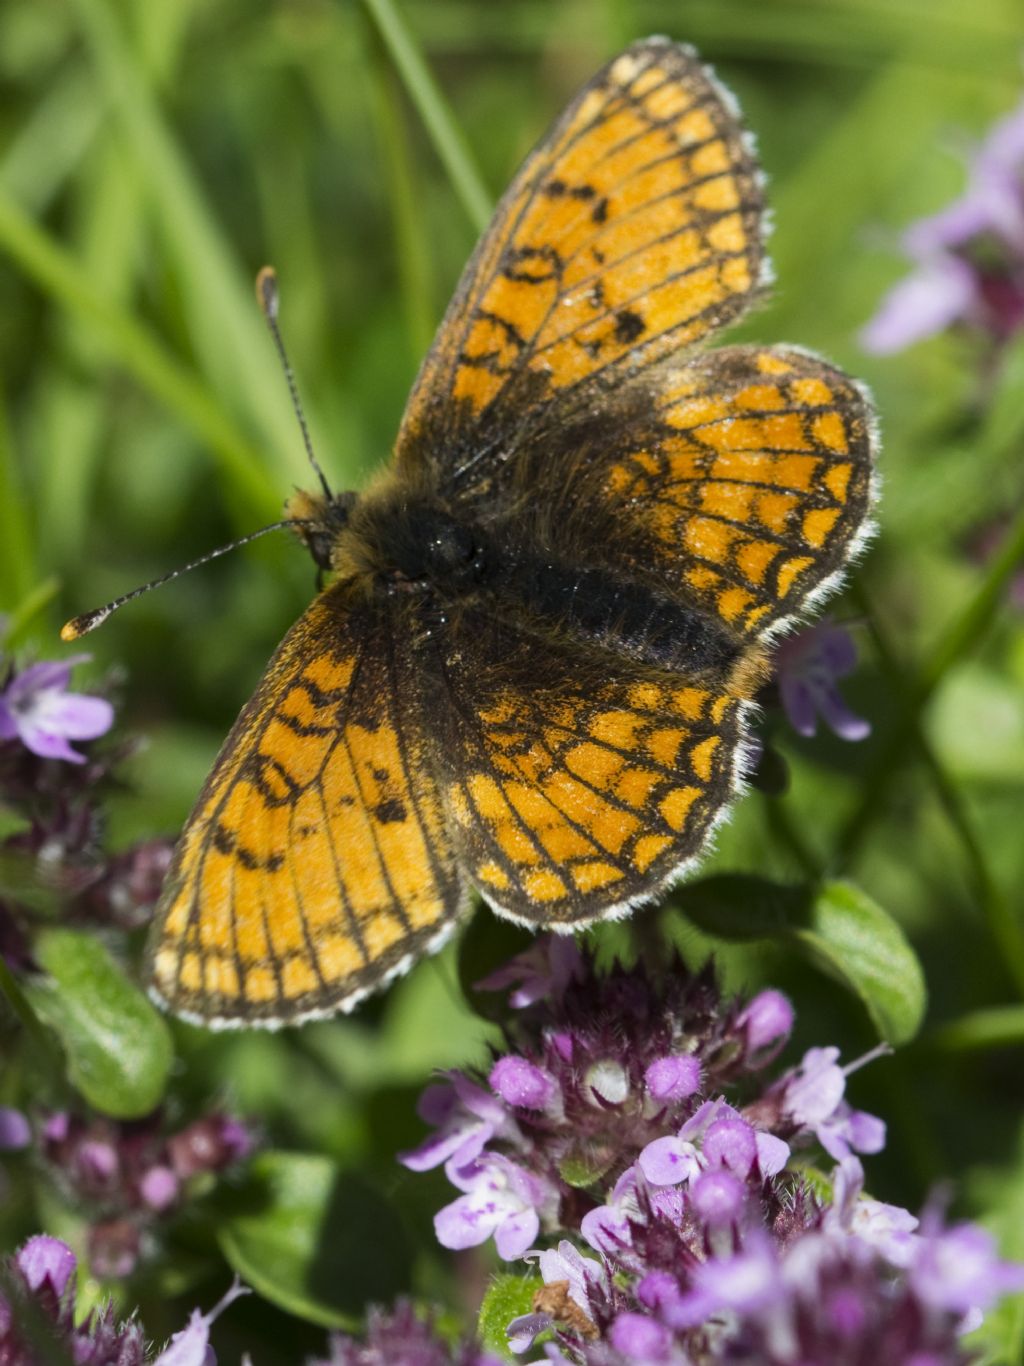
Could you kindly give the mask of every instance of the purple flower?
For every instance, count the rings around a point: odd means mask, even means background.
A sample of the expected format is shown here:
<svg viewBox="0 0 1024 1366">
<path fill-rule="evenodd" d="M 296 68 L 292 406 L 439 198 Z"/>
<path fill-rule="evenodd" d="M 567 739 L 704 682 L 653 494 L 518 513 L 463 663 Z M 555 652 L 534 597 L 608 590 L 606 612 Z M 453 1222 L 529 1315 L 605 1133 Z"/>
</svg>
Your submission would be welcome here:
<svg viewBox="0 0 1024 1366">
<path fill-rule="evenodd" d="M 835 734 L 846 741 L 860 741 L 871 733 L 870 723 L 849 710 L 838 690 L 837 681 L 852 672 L 856 664 L 856 649 L 849 632 L 826 619 L 783 639 L 776 648 L 775 659 L 778 686 L 783 708 L 791 726 L 801 736 L 812 737 L 816 734 L 819 715 Z"/>
<path fill-rule="evenodd" d="M 368 1313 L 365 1341 L 361 1342 L 348 1335 L 334 1333 L 330 1339 L 328 1358 L 314 1362 L 309 1362 L 307 1366 L 503 1366 L 499 1358 L 484 1352 L 473 1342 L 462 1341 L 453 1346 L 436 1330 L 432 1317 L 420 1318 L 410 1302 L 401 1299 L 390 1311 L 372 1307 Z"/>
<path fill-rule="evenodd" d="M 239 1283 L 237 1278 L 219 1302 L 205 1315 L 198 1309 L 193 1310 L 188 1323 L 185 1328 L 174 1335 L 164 1349 L 153 1362 L 153 1366 L 217 1366 L 209 1345 L 209 1332 L 214 1321 L 234 1300 L 251 1292 Z"/>
<path fill-rule="evenodd" d="M 800 1127 L 811 1130 L 825 1149 L 837 1162 L 851 1155 L 851 1149 L 866 1153 L 880 1152 L 885 1144 L 885 1123 L 873 1115 L 852 1109 L 844 1099 L 847 1073 L 862 1063 L 855 1063 L 844 1069 L 838 1065 L 839 1050 L 833 1047 L 808 1049 L 800 1066 L 784 1082 L 783 1104 L 791 1117 Z"/>
<path fill-rule="evenodd" d="M 70 1248 L 59 1240 L 46 1235 L 36 1235 L 28 1240 L 17 1254 L 16 1263 L 29 1289 L 35 1293 L 47 1286 L 57 1301 L 62 1298 L 75 1273 L 76 1259 Z"/>
<path fill-rule="evenodd" d="M 31 1128 L 26 1117 L 21 1111 L 8 1106 L 0 1106 L 0 1151 L 18 1150 L 27 1147 L 31 1141 Z"/>
<path fill-rule="evenodd" d="M 560 1101 L 558 1084 L 548 1072 L 523 1058 L 512 1055 L 499 1059 L 492 1069 L 489 1078 L 492 1089 L 510 1106 L 542 1111 L 560 1107 Z"/>
<path fill-rule="evenodd" d="M 580 1225 L 580 1232 L 589 1245 L 599 1252 L 616 1254 L 631 1246 L 631 1226 L 644 1220 L 637 1195 L 639 1183 L 645 1178 L 636 1168 L 629 1167 L 619 1177 L 606 1203 L 585 1213 Z"/>
<path fill-rule="evenodd" d="M 759 1235 L 748 1239 L 747 1245 L 732 1256 L 706 1259 L 693 1269 L 689 1294 L 667 1309 L 666 1316 L 673 1325 L 679 1328 L 694 1326 L 725 1310 L 747 1314 L 756 1314 L 779 1301 L 781 1288 L 781 1278 L 775 1252 L 767 1236 Z"/>
<path fill-rule="evenodd" d="M 164 1116 L 158 1111 L 143 1120 L 122 1123 L 98 1116 L 89 1119 L 59 1111 L 41 1118 L 38 1128 L 38 1152 L 52 1179 L 73 1198 L 90 1222 L 88 1241 L 90 1268 L 95 1275 L 110 1279 L 131 1274 L 161 1218 L 174 1214 L 192 1196 L 197 1179 L 223 1171 L 250 1151 L 253 1137 L 237 1119 L 215 1112 L 202 1116 L 176 1132 L 167 1135 Z"/>
<path fill-rule="evenodd" d="M 971 162 L 966 193 L 938 213 L 914 223 L 904 234 L 902 246 L 916 269 L 887 294 L 860 336 L 865 349 L 881 354 L 894 352 L 956 324 L 963 324 L 999 343 L 1010 337 L 1024 324 L 1024 103 L 994 126 Z"/>
<path fill-rule="evenodd" d="M 648 1316 L 625 1310 L 615 1318 L 611 1326 L 610 1335 L 611 1345 L 632 1363 L 664 1362 L 670 1359 L 672 1348 L 672 1336 L 667 1328 Z"/>
<path fill-rule="evenodd" d="M 509 1003 L 513 1008 L 522 1009 L 548 997 L 559 999 L 571 981 L 582 973 L 583 961 L 573 938 L 561 935 L 554 935 L 541 940 L 497 970 L 475 984 L 477 989 L 497 991 L 519 982 L 518 988 L 509 995 Z"/>
<path fill-rule="evenodd" d="M 105 699 L 67 691 L 72 666 L 91 657 L 87 655 L 78 655 L 64 661 L 50 661 L 36 664 L 13 676 L 0 696 L 0 740 L 19 739 L 26 748 L 40 757 L 59 759 L 78 764 L 85 763 L 85 756 L 73 749 L 68 742 L 72 740 L 92 740 L 106 733 L 113 723 L 113 707 Z"/>
<path fill-rule="evenodd" d="M 699 1089 L 701 1078 L 700 1061 L 692 1055 L 683 1055 L 655 1059 L 645 1070 L 645 1083 L 650 1096 L 658 1103 L 683 1100 L 693 1094 Z"/>
<path fill-rule="evenodd" d="M 59 1357 L 74 1362 L 76 1366 L 143 1366 L 147 1359 L 144 1330 L 134 1315 L 120 1322 L 111 1304 L 97 1307 L 81 1318 L 76 1311 L 76 1258 L 70 1248 L 60 1240 L 39 1234 L 29 1240 L 6 1265 L 16 1292 L 9 1299 L 0 1294 L 0 1361 L 5 1366 L 38 1366 L 39 1359 L 27 1328 L 34 1332 L 41 1314 L 51 1324 Z M 216 1318 L 237 1296 L 249 1293 L 236 1282 L 209 1314 L 194 1310 L 187 1324 L 152 1361 L 150 1366 L 216 1366 L 209 1344 L 209 1329 Z M 32 1299 L 35 1312 L 30 1320 L 21 1309 L 26 1298 Z"/>
<path fill-rule="evenodd" d="M 730 1224 L 737 1221 L 743 1209 L 745 1194 L 745 1184 L 728 1170 L 720 1169 L 701 1173 L 691 1184 L 690 1199 L 694 1212 L 703 1223 L 712 1227 Z"/>
<path fill-rule="evenodd" d="M 1024 1267 L 1000 1262 L 992 1236 L 976 1225 L 961 1224 L 946 1230 L 937 1229 L 921 1239 L 920 1250 L 910 1269 L 909 1278 L 916 1292 L 927 1305 L 961 1315 L 988 1308 L 996 1299 L 1009 1292 L 1024 1289 Z"/>
<path fill-rule="evenodd" d="M 766 1366 L 873 1361 L 898 1366 L 967 1366 L 962 1335 L 993 1300 L 1024 1283 L 1024 1269 L 1001 1263 L 988 1236 L 971 1227 L 923 1230 L 910 1212 L 865 1197 L 863 1167 L 854 1152 L 877 1152 L 886 1140 L 883 1121 L 852 1108 L 846 1098 L 848 1074 L 882 1049 L 844 1068 L 835 1047 L 810 1048 L 799 1065 L 769 1084 L 757 1075 L 792 1030 L 792 1007 L 780 994 L 766 991 L 749 1003 L 721 1000 L 710 973 L 690 974 L 676 961 L 657 974 L 643 965 L 600 972 L 585 951 L 573 979 L 513 1015 L 489 1075 L 493 1093 L 456 1074 L 423 1107 L 448 1151 L 445 1172 L 461 1194 L 434 1219 L 439 1240 L 449 1248 L 471 1247 L 494 1236 L 500 1256 L 536 1258 L 543 1283 L 527 1312 L 506 1325 L 510 1347 L 524 1355 L 542 1332 L 551 1338 L 532 1356 L 569 1366 L 753 1362 Z M 816 1137 L 836 1166 L 810 1179 L 789 1148 Z M 528 1250 L 541 1233 L 559 1238 L 557 1249 Z"/>
<path fill-rule="evenodd" d="M 518 1258 L 532 1246 L 540 1229 L 540 1211 L 551 1202 L 553 1195 L 545 1182 L 502 1155 L 483 1153 L 460 1165 L 453 1158 L 446 1166 L 446 1173 L 454 1185 L 465 1193 L 435 1215 L 435 1230 L 441 1245 L 456 1250 L 479 1245 L 493 1235 L 499 1255 L 508 1260 Z"/>
<path fill-rule="evenodd" d="M 739 1014 L 737 1023 L 745 1031 L 747 1044 L 753 1054 L 759 1054 L 768 1049 L 773 1049 L 786 1041 L 792 1030 L 794 1018 L 793 1006 L 781 992 L 769 989 L 756 995 Z"/>
<path fill-rule="evenodd" d="M 429 1086 L 420 1098 L 418 1113 L 426 1122 L 436 1125 L 436 1131 L 417 1148 L 399 1155 L 399 1161 L 412 1171 L 426 1171 L 452 1159 L 458 1164 L 467 1163 L 481 1152 L 488 1141 L 497 1134 L 514 1141 L 517 1135 L 516 1126 L 502 1102 L 458 1072 L 451 1072 L 447 1082 Z"/>
</svg>

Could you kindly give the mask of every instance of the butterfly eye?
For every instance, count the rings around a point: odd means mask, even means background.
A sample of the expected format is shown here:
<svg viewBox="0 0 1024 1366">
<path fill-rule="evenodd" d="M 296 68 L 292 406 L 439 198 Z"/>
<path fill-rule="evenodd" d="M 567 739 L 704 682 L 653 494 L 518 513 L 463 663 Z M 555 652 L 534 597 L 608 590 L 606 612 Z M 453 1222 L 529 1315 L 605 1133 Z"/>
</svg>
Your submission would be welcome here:
<svg viewBox="0 0 1024 1366">
<path fill-rule="evenodd" d="M 433 529 L 429 539 L 429 556 L 436 569 L 448 571 L 458 571 L 475 564 L 480 555 L 480 548 L 474 535 L 469 529 L 457 523 L 445 521 L 437 524 Z"/>
</svg>

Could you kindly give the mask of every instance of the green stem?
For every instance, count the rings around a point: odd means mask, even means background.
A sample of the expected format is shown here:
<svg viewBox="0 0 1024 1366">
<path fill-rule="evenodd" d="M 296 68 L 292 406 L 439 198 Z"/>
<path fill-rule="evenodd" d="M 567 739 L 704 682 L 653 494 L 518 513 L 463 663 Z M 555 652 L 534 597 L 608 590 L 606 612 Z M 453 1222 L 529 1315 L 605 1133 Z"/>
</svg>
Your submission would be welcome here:
<svg viewBox="0 0 1024 1366">
<path fill-rule="evenodd" d="M 946 772 L 920 724 L 921 712 L 913 699 L 922 696 L 924 669 L 913 692 L 901 694 L 901 682 L 906 672 L 896 655 L 882 627 L 862 581 L 855 586 L 854 593 L 867 622 L 878 658 L 886 673 L 889 685 L 900 699 L 902 722 L 898 733 L 902 742 L 915 746 L 929 771 L 937 795 L 953 828 L 958 836 L 975 884 L 976 894 L 993 940 L 1005 960 L 1007 968 L 1017 990 L 1024 996 L 1024 936 L 1007 899 L 990 871 L 983 848 L 977 837 L 958 788 Z M 964 630 L 962 620 L 954 625 L 965 650 L 977 637 Z M 872 815 L 881 796 L 880 787 L 871 802 Z M 943 674 L 943 669 L 923 696 L 928 697 Z M 848 847 L 842 844 L 845 858 L 849 857 Z M 999 600 L 998 592 L 992 599 L 993 607 Z M 958 653 L 949 657 L 950 664 L 959 657 Z"/>
<path fill-rule="evenodd" d="M 847 863 L 852 859 L 882 802 L 884 792 L 918 735 L 917 719 L 948 670 L 974 649 L 989 628 L 998 608 L 1006 585 L 1024 557 L 1024 510 L 1018 512 L 1000 549 L 988 566 L 981 585 L 968 605 L 948 628 L 919 670 L 916 680 L 906 689 L 897 720 L 886 740 L 879 748 L 864 780 L 862 798 L 840 835 L 837 847 L 841 861 Z"/>
<path fill-rule="evenodd" d="M 782 797 L 765 797 L 762 803 L 768 828 L 775 839 L 787 848 L 804 875 L 815 884 L 820 883 L 824 871 L 817 856 L 803 838 L 790 816 Z"/>
<path fill-rule="evenodd" d="M 922 1045 L 942 1052 L 962 1052 L 1010 1046 L 1019 1047 L 1024 1041 L 1024 1006 L 1014 1005 L 977 1010 L 955 1019 L 922 1040 Z"/>
<path fill-rule="evenodd" d="M 454 189 L 470 221 L 480 234 L 489 223 L 493 209 L 491 198 L 477 169 L 467 142 L 426 62 L 414 37 L 391 0 L 364 0 L 365 6 L 380 34 L 450 178 Z"/>
</svg>

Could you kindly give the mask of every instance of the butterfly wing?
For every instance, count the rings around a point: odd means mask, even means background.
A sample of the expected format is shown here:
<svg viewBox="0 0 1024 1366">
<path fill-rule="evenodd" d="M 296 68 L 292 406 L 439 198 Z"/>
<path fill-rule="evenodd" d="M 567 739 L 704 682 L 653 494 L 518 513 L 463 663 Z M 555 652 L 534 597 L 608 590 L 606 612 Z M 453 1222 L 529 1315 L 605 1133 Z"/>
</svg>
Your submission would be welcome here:
<svg viewBox="0 0 1024 1366">
<path fill-rule="evenodd" d="M 503 916 L 534 926 L 578 926 L 616 913 L 652 896 L 699 852 L 733 796 L 742 755 L 743 717 L 755 664 L 749 659 L 721 683 L 655 676 L 630 661 L 563 648 L 513 624 L 470 610 L 459 621 L 455 639 L 436 648 L 440 692 L 445 700 L 437 746 L 443 796 L 461 862 L 486 900 Z"/>
<path fill-rule="evenodd" d="M 732 101 L 688 47 L 657 38 L 636 43 L 586 85 L 518 172 L 467 267 L 410 398 L 398 443 L 398 467 L 436 464 L 438 477 L 454 492 L 483 484 L 494 461 L 545 423 L 548 408 L 557 403 L 559 415 L 586 404 L 596 385 L 611 386 L 682 347 L 692 345 L 742 312 L 761 282 L 763 263 L 760 174 Z"/>
<path fill-rule="evenodd" d="M 358 581 L 337 582 L 318 597 L 284 639 L 258 688 L 228 737 L 178 845 L 151 930 L 149 960 L 153 994 L 175 1013 L 207 1025 L 288 1023 L 348 1008 L 441 940 L 466 903 L 444 822 L 439 792 L 425 760 L 425 742 L 402 634 L 388 603 L 369 599 Z"/>
<path fill-rule="evenodd" d="M 595 553 L 628 572 L 655 579 L 663 592 L 718 619 L 737 640 L 754 640 L 820 601 L 838 582 L 845 566 L 872 528 L 869 515 L 874 493 L 874 419 L 868 396 L 853 380 L 821 359 L 796 348 L 740 346 L 715 349 L 680 366 L 664 364 L 612 397 L 598 420 L 568 421 L 559 434 L 559 448 L 576 452 L 575 469 L 552 494 L 557 503 L 551 532 L 566 545 L 566 555 L 580 560 Z M 523 489 L 547 482 L 550 452 L 527 451 L 514 476 Z"/>
</svg>

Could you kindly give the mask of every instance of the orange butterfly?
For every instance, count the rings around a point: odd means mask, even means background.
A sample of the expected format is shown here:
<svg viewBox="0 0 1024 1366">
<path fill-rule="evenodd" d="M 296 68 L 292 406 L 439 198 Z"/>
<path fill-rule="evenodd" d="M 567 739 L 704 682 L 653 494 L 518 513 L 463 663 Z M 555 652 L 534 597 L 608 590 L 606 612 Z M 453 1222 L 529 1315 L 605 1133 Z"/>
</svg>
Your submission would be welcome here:
<svg viewBox="0 0 1024 1366">
<path fill-rule="evenodd" d="M 500 914 L 526 925 L 566 931 L 624 913 L 678 876 L 699 856 L 737 789 L 750 701 L 765 675 L 766 641 L 833 587 L 866 533 L 872 486 L 872 415 L 863 390 L 827 363 L 794 347 L 737 346 L 701 353 L 698 344 L 744 312 L 766 283 L 761 172 L 732 100 L 688 47 L 649 38 L 617 57 L 583 88 L 515 177 L 467 268 L 409 400 L 393 461 L 364 493 L 293 498 L 287 513 L 331 582 L 287 635 L 225 743 L 182 836 L 153 924 L 148 956 L 154 997 L 183 1018 L 213 1026 L 292 1023 L 346 1009 L 444 941 L 478 892 Z"/>
</svg>

